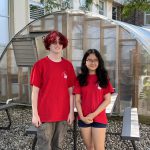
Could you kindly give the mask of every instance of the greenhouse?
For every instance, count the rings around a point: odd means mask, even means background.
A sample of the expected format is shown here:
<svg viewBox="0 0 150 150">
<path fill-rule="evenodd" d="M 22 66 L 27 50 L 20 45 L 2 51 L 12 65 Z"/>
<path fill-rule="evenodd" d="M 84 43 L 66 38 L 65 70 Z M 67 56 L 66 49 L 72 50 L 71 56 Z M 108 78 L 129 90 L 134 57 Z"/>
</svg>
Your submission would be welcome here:
<svg viewBox="0 0 150 150">
<path fill-rule="evenodd" d="M 116 93 L 118 93 L 118 98 L 117 107 L 120 112 L 127 106 L 133 106 L 138 108 L 139 114 L 147 115 L 150 116 L 150 95 L 150 31 L 146 30 L 143 28 L 122 22 L 109 19 L 101 15 L 90 12 L 86 12 L 81 10 L 65 10 L 48 14 L 30 23 L 14 36 L 2 53 L 0 59 L 0 92 L 1 102 L 9 98 L 19 97 L 19 103 L 26 104 L 31 104 L 31 88 L 29 83 L 30 81 L 30 73 L 34 62 L 48 54 L 48 52 L 44 48 L 42 37 L 46 35 L 49 31 L 54 29 L 60 31 L 69 38 L 69 45 L 64 51 L 63 56 L 72 62 L 77 73 L 79 71 L 82 57 L 84 53 L 87 49 L 94 48 L 100 51 L 104 59 L 106 68 L 107 68 L 111 82 L 112 83 Z"/>
</svg>

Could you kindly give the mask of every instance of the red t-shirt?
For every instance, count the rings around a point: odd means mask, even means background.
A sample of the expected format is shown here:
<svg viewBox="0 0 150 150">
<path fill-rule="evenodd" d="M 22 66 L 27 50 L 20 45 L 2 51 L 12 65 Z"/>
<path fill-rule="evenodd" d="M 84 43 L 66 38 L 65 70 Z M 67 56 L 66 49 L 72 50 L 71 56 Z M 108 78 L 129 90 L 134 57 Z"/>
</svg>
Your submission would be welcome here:
<svg viewBox="0 0 150 150">
<path fill-rule="evenodd" d="M 35 86 L 39 88 L 38 103 L 38 112 L 41 122 L 53 122 L 67 120 L 70 109 L 70 98 L 68 88 L 74 86 L 75 77 L 75 73 L 72 64 L 67 60 L 63 58 L 61 62 L 54 62 L 47 57 L 44 58 L 36 62 L 33 67 L 30 80 L 30 84 Z"/>
<path fill-rule="evenodd" d="M 104 95 L 108 93 L 113 93 L 114 91 L 114 90 L 110 82 L 109 82 L 107 87 L 106 88 L 102 88 L 98 85 L 97 80 L 97 76 L 95 75 L 89 75 L 87 79 L 88 85 L 86 86 L 80 86 L 78 80 L 76 83 L 73 92 L 75 94 L 80 94 L 81 96 L 81 104 L 83 115 L 84 116 L 88 115 L 90 113 L 94 112 L 104 100 Z M 93 121 L 96 122 L 100 123 L 107 124 L 107 117 L 104 109 L 99 115 L 95 117 Z"/>
</svg>

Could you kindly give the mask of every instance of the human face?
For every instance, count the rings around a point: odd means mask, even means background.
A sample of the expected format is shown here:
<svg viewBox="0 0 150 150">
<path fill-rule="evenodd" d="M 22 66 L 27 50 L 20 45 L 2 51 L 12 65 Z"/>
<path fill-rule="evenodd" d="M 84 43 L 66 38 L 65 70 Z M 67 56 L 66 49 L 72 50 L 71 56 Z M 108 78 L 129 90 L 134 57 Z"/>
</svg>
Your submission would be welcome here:
<svg viewBox="0 0 150 150">
<path fill-rule="evenodd" d="M 50 51 L 56 54 L 62 53 L 63 44 L 62 46 L 61 42 L 60 44 L 59 37 L 56 37 L 56 41 L 50 45 Z"/>
<path fill-rule="evenodd" d="M 88 69 L 90 74 L 95 74 L 96 72 L 97 67 L 98 68 L 99 63 L 98 58 L 94 55 L 96 54 L 91 54 L 87 57 L 86 62 L 86 66 Z"/>
</svg>

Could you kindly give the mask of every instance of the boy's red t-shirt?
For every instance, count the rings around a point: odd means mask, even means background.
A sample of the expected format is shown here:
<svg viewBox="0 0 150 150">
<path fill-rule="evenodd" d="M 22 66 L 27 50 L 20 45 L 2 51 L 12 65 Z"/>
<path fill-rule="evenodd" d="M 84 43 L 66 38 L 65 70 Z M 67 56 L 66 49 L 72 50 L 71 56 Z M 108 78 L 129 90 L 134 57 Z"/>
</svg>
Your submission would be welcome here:
<svg viewBox="0 0 150 150">
<path fill-rule="evenodd" d="M 47 57 L 45 57 L 34 64 L 31 74 L 30 83 L 33 87 L 33 85 L 39 88 L 38 103 L 38 112 L 41 122 L 53 122 L 67 120 L 69 114 L 70 108 L 70 99 L 69 92 L 68 88 L 74 86 L 75 77 L 75 73 L 72 64 L 67 60 L 63 58 L 62 58 L 61 62 L 54 62 Z"/>
<path fill-rule="evenodd" d="M 90 113 L 94 112 L 104 100 L 104 95 L 108 93 L 113 93 L 114 91 L 114 90 L 110 82 L 109 82 L 107 87 L 106 88 L 102 88 L 98 85 L 97 80 L 97 76 L 95 75 L 89 75 L 87 79 L 88 85 L 86 86 L 80 86 L 78 81 L 77 80 L 73 91 L 74 94 L 80 94 L 81 96 L 81 104 L 83 115 L 84 116 L 88 115 Z M 95 117 L 93 121 L 96 122 L 100 123 L 107 124 L 107 117 L 104 109 L 99 115 Z"/>
</svg>

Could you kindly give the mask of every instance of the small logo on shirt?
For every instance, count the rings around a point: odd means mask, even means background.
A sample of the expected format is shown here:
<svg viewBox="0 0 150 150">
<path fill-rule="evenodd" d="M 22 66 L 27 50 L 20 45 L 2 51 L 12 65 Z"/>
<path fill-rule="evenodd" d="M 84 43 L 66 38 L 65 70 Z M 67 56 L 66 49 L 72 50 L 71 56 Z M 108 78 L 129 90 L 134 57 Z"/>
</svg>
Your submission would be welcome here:
<svg viewBox="0 0 150 150">
<path fill-rule="evenodd" d="M 101 90 L 101 86 L 100 88 L 99 84 L 97 84 L 97 89 L 100 90 Z"/>
<path fill-rule="evenodd" d="M 64 79 L 67 79 L 67 75 L 64 71 L 63 76 L 64 74 Z"/>
</svg>

